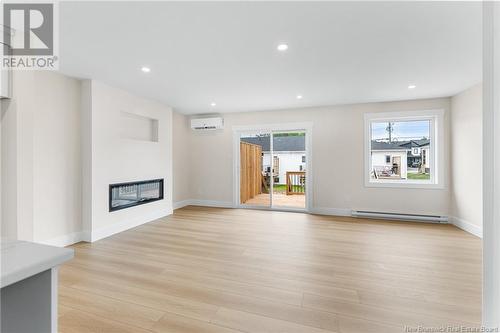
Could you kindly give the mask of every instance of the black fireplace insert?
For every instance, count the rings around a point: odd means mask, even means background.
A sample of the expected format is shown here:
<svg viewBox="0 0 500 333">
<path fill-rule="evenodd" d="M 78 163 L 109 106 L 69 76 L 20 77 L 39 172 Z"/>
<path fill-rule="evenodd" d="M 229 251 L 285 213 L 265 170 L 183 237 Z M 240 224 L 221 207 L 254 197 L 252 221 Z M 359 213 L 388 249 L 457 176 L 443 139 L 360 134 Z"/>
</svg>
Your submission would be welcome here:
<svg viewBox="0 0 500 333">
<path fill-rule="evenodd" d="M 162 200 L 164 197 L 164 179 L 155 179 L 151 180 L 124 183 L 112 184 L 109 185 L 109 212 L 114 211 L 139 205 L 155 201 Z"/>
</svg>

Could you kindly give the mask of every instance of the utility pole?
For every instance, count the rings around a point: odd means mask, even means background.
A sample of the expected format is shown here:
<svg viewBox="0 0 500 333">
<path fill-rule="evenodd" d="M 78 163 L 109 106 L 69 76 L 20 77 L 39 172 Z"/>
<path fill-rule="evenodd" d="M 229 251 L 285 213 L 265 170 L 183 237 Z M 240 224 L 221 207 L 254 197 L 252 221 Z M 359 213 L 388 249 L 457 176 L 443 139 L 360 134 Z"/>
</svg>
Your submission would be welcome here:
<svg viewBox="0 0 500 333">
<path fill-rule="evenodd" d="M 392 133 L 394 129 L 394 123 L 389 122 L 387 127 L 386 130 L 388 132 L 389 136 L 389 143 L 392 143 Z"/>
</svg>

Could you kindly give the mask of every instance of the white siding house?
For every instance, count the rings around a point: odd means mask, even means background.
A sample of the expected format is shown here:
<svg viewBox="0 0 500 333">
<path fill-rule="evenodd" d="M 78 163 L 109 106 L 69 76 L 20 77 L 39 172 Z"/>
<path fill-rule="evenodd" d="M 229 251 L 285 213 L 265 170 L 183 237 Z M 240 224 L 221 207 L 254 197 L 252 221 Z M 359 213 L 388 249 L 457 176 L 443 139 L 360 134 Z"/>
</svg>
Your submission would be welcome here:
<svg viewBox="0 0 500 333">
<path fill-rule="evenodd" d="M 278 177 L 277 184 L 286 184 L 286 171 L 305 171 L 305 165 L 306 167 L 305 158 L 305 151 L 280 151 L 274 153 L 273 156 L 278 158 L 279 163 L 278 172 Z M 263 157 L 263 166 L 265 171 L 267 167 L 271 167 L 271 156 L 270 152 L 264 152 Z"/>
<path fill-rule="evenodd" d="M 429 155 L 430 141 L 427 139 L 414 140 L 394 142 L 378 141 L 372 141 L 371 146 L 371 176 L 374 178 L 389 178 L 408 179 L 408 173 L 430 173 Z"/>
<path fill-rule="evenodd" d="M 241 138 L 242 141 L 262 146 L 263 158 L 262 163 L 263 173 L 269 173 L 273 167 L 273 159 L 275 164 L 274 168 L 275 172 L 274 182 L 278 184 L 286 184 L 286 171 L 305 171 L 306 164 L 305 139 L 305 135 L 292 135 L 288 136 L 273 136 L 273 153 L 271 158 L 270 145 L 270 136 L 252 137 L 245 137 Z"/>
<path fill-rule="evenodd" d="M 378 150 L 376 151 L 372 151 L 372 169 L 375 169 L 379 171 L 384 170 L 392 170 L 397 164 L 397 169 L 394 169 L 395 177 L 399 176 L 399 177 L 406 180 L 407 174 L 407 150 Z"/>
</svg>

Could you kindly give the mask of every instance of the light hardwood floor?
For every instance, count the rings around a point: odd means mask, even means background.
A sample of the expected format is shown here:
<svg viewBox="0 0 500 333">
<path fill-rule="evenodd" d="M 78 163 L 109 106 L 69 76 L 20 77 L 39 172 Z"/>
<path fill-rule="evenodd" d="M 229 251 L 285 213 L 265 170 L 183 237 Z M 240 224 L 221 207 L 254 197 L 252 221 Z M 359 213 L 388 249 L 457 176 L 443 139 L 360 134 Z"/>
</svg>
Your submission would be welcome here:
<svg viewBox="0 0 500 333">
<path fill-rule="evenodd" d="M 415 223 L 386 222 L 270 211 L 185 207 L 172 215 L 91 244 L 81 243 L 75 245 L 76 258 L 60 268 L 59 309 L 59 330 L 64 333 L 97 332 L 101 333 L 158 332 L 178 333 L 197 332 L 229 333 L 240 332 L 264 333 L 325 332 L 404 332 L 404 326 L 480 325 L 481 311 L 481 240 L 452 226 Z"/>
</svg>

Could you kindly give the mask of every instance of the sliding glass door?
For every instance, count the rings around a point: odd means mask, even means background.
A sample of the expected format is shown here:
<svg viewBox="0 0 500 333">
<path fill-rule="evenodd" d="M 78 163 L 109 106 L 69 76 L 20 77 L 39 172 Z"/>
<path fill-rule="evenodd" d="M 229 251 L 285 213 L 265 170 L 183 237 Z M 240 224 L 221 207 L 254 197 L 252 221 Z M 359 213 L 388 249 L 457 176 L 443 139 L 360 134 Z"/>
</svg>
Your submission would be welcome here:
<svg viewBox="0 0 500 333">
<path fill-rule="evenodd" d="M 282 208 L 302 210 L 306 208 L 306 131 L 270 131 L 268 132 L 260 132 L 240 134 L 240 159 L 239 163 L 240 185 L 240 204 L 244 206 L 253 207 Z"/>
</svg>

